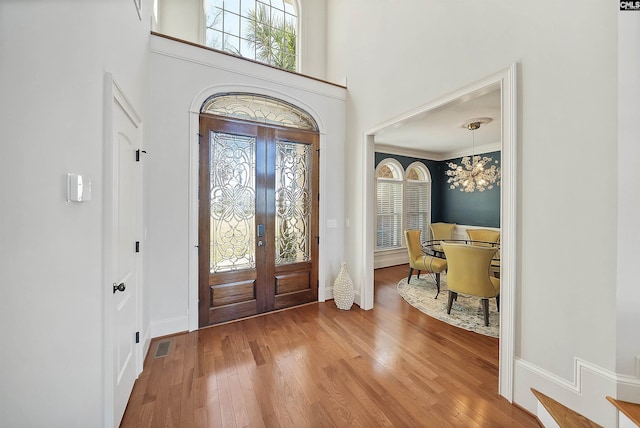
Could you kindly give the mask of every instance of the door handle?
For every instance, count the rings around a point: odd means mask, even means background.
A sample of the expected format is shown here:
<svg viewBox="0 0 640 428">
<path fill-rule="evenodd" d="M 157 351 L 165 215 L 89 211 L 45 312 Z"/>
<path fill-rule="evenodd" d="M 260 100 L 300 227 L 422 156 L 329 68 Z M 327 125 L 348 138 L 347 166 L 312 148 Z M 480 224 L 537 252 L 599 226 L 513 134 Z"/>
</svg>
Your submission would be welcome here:
<svg viewBox="0 0 640 428">
<path fill-rule="evenodd" d="M 263 247 L 263 242 L 262 240 L 258 240 L 257 242 L 257 246 L 261 247 L 262 245 Z"/>
<path fill-rule="evenodd" d="M 116 291 L 121 291 L 121 292 L 125 291 L 126 287 L 124 283 L 117 284 L 115 282 L 113 285 L 113 292 L 115 295 Z"/>
</svg>

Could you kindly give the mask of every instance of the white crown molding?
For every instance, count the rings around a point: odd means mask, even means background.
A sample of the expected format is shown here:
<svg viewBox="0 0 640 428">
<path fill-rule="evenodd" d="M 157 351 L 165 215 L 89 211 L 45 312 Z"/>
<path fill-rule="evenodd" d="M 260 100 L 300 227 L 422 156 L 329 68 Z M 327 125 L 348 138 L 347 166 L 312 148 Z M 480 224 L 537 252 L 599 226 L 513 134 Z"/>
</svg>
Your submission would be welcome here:
<svg viewBox="0 0 640 428">
<path fill-rule="evenodd" d="M 468 149 L 457 151 L 447 152 L 442 160 L 447 160 L 466 156 L 470 156 L 474 153 L 477 155 L 482 154 L 499 151 L 501 151 L 501 143 L 497 142 L 483 145 L 475 147 L 475 150 Z"/>
<path fill-rule="evenodd" d="M 388 154 L 411 157 L 420 159 L 439 160 L 444 160 L 447 158 L 442 158 L 442 154 L 438 153 L 402 147 L 390 145 L 380 144 L 375 144 L 374 151 Z"/>
<path fill-rule="evenodd" d="M 157 55 L 164 56 L 210 68 L 247 77 L 272 84 L 294 88 L 340 100 L 346 100 L 346 87 L 336 84 L 281 70 L 246 60 L 240 57 L 222 53 L 167 38 L 160 35 L 152 34 L 150 40 L 150 52 Z"/>
<path fill-rule="evenodd" d="M 447 152 L 433 152 L 396 146 L 383 144 L 374 144 L 374 151 L 395 155 L 412 157 L 421 159 L 425 159 L 437 161 L 443 161 L 466 156 L 471 156 L 472 152 L 471 148 L 462 150 Z M 480 154 L 498 151 L 501 151 L 501 143 L 497 142 L 478 146 L 474 150 L 475 154 Z"/>
</svg>

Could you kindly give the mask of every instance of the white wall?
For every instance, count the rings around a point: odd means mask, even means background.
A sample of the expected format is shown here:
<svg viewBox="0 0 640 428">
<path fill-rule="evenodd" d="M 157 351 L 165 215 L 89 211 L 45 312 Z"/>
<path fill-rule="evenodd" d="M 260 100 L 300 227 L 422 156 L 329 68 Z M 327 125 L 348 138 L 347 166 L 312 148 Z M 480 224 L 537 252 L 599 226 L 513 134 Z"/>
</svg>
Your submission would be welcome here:
<svg viewBox="0 0 640 428">
<path fill-rule="evenodd" d="M 184 40 L 196 43 L 203 43 L 204 27 L 203 0 L 158 0 L 158 18 L 156 31 Z"/>
<path fill-rule="evenodd" d="M 189 322 L 188 308 L 191 304 L 193 320 L 197 320 L 197 263 L 197 235 L 190 235 L 190 227 L 197 223 L 197 202 L 189 198 L 197 189 L 197 156 L 194 163 L 193 148 L 197 143 L 197 115 L 204 100 L 215 93 L 227 91 L 245 91 L 261 93 L 283 99 L 301 107 L 313 115 L 320 126 L 320 236 L 319 297 L 326 295 L 334 281 L 343 259 L 344 215 L 344 119 L 345 89 L 256 64 L 231 56 L 208 51 L 152 35 L 149 85 L 150 101 L 146 138 L 148 157 L 145 167 L 148 196 L 148 238 L 150 251 L 146 259 L 146 277 L 152 293 L 151 299 L 153 335 L 169 334 L 197 327 Z M 335 219 L 336 227 L 327 227 Z"/>
<path fill-rule="evenodd" d="M 640 339 L 638 333 L 640 322 L 638 275 L 637 263 L 640 258 L 640 231 L 637 226 L 637 221 L 640 216 L 640 169 L 637 164 L 640 157 L 637 126 L 640 121 L 640 13 L 621 11 L 619 15 L 618 44 L 618 131 L 618 195 L 619 201 L 618 224 L 618 255 L 617 272 L 618 276 L 617 299 L 617 334 L 616 371 L 622 375 L 635 377 L 640 375 Z M 635 389 L 625 385 L 618 388 L 618 398 L 625 401 L 640 401 L 639 395 Z"/>
<path fill-rule="evenodd" d="M 546 372 L 573 383 L 577 372 L 576 357 L 599 369 L 609 383 L 615 383 L 616 353 L 616 266 L 617 171 L 617 85 L 617 4 L 592 0 L 585 2 L 524 1 L 496 2 L 408 0 L 400 6 L 386 2 L 328 0 L 328 79 L 336 81 L 346 78 L 349 90 L 347 109 L 347 194 L 357 194 L 364 186 L 361 162 L 364 153 L 363 132 L 414 108 L 503 69 L 515 62 L 519 63 L 518 208 L 516 316 L 516 356 L 537 368 L 536 377 Z M 363 207 L 359 198 L 349 198 L 345 209 L 352 226 L 346 231 L 347 258 L 353 278 L 361 278 L 367 256 L 362 247 Z M 529 383 L 516 381 L 515 400 L 535 412 L 535 401 L 530 401 Z M 597 421 L 611 417 L 606 411 L 585 401 L 582 409 Z M 603 394 L 587 388 L 588 399 L 604 400 Z"/>
<path fill-rule="evenodd" d="M 298 14 L 300 30 L 298 43 L 299 55 L 298 72 L 321 79 L 326 78 L 326 0 L 299 0 Z M 158 21 L 157 32 L 195 43 L 204 43 L 203 37 L 204 32 L 199 30 L 205 24 L 202 9 L 203 0 L 158 0 Z"/>
<path fill-rule="evenodd" d="M 111 71 L 141 114 L 144 109 L 145 88 L 142 84 L 146 72 L 149 11 L 144 9 L 145 19 L 140 21 L 131 0 L 93 2 L 32 0 L 0 2 L 0 185 L 1 189 L 0 240 L 0 343 L 0 425 L 7 427 L 59 426 L 99 427 L 103 421 L 102 346 L 102 206 L 103 96 L 105 71 Z M 69 171 L 86 175 L 93 182 L 93 199 L 83 203 L 66 203 L 65 176 Z"/>
</svg>

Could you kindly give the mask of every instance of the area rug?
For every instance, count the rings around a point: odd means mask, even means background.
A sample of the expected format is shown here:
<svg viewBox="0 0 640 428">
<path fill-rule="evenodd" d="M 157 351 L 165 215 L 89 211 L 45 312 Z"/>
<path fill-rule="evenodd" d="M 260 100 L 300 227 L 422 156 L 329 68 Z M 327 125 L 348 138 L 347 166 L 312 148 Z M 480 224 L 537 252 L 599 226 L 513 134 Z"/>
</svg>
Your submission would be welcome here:
<svg viewBox="0 0 640 428">
<path fill-rule="evenodd" d="M 447 308 L 448 292 L 446 286 L 446 275 L 441 275 L 441 291 L 437 299 L 434 299 L 436 292 L 435 278 L 428 276 L 422 276 L 418 280 L 414 274 L 409 285 L 406 277 L 397 284 L 397 290 L 406 302 L 427 315 L 466 330 L 493 337 L 499 337 L 499 314 L 497 310 L 495 299 L 490 299 L 490 307 L 489 327 L 484 326 L 483 312 L 480 299 L 476 297 L 467 297 L 459 294 L 457 300 L 453 303 L 451 314 L 447 314 Z"/>
</svg>

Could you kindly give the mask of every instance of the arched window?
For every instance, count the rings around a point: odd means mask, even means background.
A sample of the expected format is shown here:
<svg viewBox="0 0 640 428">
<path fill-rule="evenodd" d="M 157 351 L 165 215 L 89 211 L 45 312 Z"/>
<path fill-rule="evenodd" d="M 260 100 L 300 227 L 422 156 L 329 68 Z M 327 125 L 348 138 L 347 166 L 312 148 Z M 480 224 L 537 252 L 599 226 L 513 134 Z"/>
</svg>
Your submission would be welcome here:
<svg viewBox="0 0 640 428">
<path fill-rule="evenodd" d="M 403 176 L 404 171 L 399 162 L 391 158 L 382 160 L 376 169 L 376 190 L 377 194 L 376 227 L 376 248 L 379 250 L 401 247 L 402 243 L 403 219 Z"/>
<path fill-rule="evenodd" d="M 407 168 L 405 176 L 406 181 L 404 194 L 405 194 L 404 208 L 405 214 L 405 229 L 419 229 L 422 231 L 421 240 L 427 240 L 431 213 L 431 209 L 430 205 L 431 199 L 431 179 L 430 174 L 426 166 L 420 162 L 414 162 Z"/>
<path fill-rule="evenodd" d="M 311 115 L 297 107 L 284 101 L 260 94 L 242 93 L 223 93 L 211 96 L 204 102 L 200 112 L 204 113 L 252 121 L 267 124 L 284 126 L 307 130 L 318 131 L 318 125 Z"/>
<path fill-rule="evenodd" d="M 431 176 L 427 167 L 421 162 L 414 162 L 407 167 L 406 172 L 398 161 L 392 158 L 386 158 L 380 162 L 376 169 L 377 208 L 376 213 L 376 250 L 389 250 L 403 246 L 403 229 L 418 229 L 422 231 L 421 240 L 427 240 L 431 214 Z"/>
<path fill-rule="evenodd" d="M 207 46 L 287 70 L 296 71 L 296 54 L 298 13 L 296 4 L 296 0 L 204 0 L 205 20 L 205 42 Z"/>
</svg>

